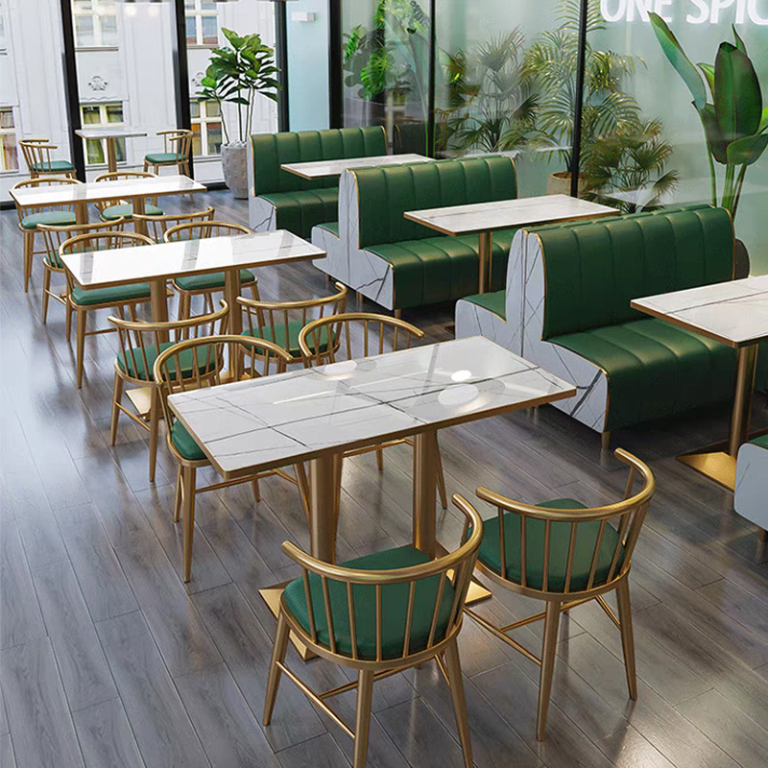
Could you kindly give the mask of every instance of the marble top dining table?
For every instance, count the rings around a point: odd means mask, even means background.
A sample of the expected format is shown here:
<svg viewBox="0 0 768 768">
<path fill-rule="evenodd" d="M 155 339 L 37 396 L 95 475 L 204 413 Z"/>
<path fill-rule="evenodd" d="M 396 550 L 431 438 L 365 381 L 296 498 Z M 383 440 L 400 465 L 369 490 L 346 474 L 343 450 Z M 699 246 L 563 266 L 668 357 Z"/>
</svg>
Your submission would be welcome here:
<svg viewBox="0 0 768 768">
<path fill-rule="evenodd" d="M 125 138 L 146 137 L 148 132 L 140 130 L 124 127 L 116 126 L 114 127 L 85 127 L 75 131 L 76 135 L 86 140 L 116 139 Z"/>
<path fill-rule="evenodd" d="M 434 162 L 433 158 L 417 154 L 400 154 L 392 155 L 373 156 L 304 162 L 282 164 L 282 169 L 308 180 L 340 176 L 346 171 L 351 169 L 376 167 L 425 162 Z"/>
</svg>

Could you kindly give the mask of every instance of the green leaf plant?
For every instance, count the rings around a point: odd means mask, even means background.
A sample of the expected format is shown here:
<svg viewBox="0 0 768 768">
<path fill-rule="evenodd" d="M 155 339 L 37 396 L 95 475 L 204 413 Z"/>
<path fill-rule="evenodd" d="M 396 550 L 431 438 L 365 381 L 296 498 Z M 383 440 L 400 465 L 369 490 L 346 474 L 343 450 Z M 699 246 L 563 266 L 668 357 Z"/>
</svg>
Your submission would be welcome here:
<svg viewBox="0 0 768 768">
<path fill-rule="evenodd" d="M 700 118 L 705 134 L 710 167 L 712 204 L 718 206 L 716 163 L 726 167 L 720 204 L 736 217 L 746 174 L 749 167 L 759 160 L 768 145 L 768 105 L 763 105 L 760 84 L 744 43 L 733 26 L 734 44 L 725 41 L 720 44 L 714 65 L 699 63 L 697 69 L 685 53 L 681 45 L 664 20 L 658 14 L 650 13 L 651 23 L 664 53 L 689 89 L 693 98 L 692 103 Z M 707 101 L 708 92 L 712 99 L 711 103 Z"/>
<path fill-rule="evenodd" d="M 209 65 L 196 95 L 198 101 L 214 101 L 219 104 L 225 141 L 230 144 L 230 135 L 221 105 L 225 102 L 237 105 L 238 141 L 243 143 L 251 132 L 256 94 L 260 94 L 274 101 L 278 100 L 279 83 L 274 76 L 280 71 L 274 64 L 274 50 L 263 43 L 259 34 L 240 36 L 228 29 L 221 29 L 230 46 L 212 49 Z"/>
</svg>

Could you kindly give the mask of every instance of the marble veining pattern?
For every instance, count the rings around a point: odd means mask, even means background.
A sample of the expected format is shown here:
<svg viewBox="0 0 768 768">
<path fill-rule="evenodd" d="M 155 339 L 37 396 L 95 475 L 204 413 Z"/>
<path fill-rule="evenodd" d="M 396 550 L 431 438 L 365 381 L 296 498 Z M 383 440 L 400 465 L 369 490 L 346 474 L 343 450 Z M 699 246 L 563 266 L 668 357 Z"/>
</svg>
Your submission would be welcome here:
<svg viewBox="0 0 768 768">
<path fill-rule="evenodd" d="M 249 199 L 249 222 L 252 229 L 256 232 L 264 232 L 275 231 L 277 227 L 276 220 L 276 207 L 263 198 L 251 195 Z"/>
<path fill-rule="evenodd" d="M 173 395 L 168 402 L 224 474 L 248 472 L 261 466 L 293 463 L 321 450 L 341 450 L 364 441 L 371 443 L 396 435 L 419 432 L 424 427 L 480 418 L 487 412 L 503 409 L 517 410 L 535 401 L 546 402 L 573 395 L 574 389 L 569 383 L 479 336 L 351 361 L 339 362 L 319 368 L 291 372 L 261 380 L 237 383 Z"/>
<path fill-rule="evenodd" d="M 768 505 L 766 505 L 766 476 L 768 476 L 768 449 L 752 443 L 746 443 L 740 447 L 738 456 L 733 508 L 738 514 L 763 528 L 768 528 Z"/>
</svg>

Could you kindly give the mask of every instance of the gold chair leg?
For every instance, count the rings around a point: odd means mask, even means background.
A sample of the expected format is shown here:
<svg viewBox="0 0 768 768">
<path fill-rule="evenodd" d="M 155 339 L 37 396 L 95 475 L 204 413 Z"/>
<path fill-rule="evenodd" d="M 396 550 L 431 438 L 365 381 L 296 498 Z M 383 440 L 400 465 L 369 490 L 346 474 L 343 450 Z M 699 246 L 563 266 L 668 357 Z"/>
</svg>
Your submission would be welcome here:
<svg viewBox="0 0 768 768">
<path fill-rule="evenodd" d="M 34 245 L 34 231 L 24 230 L 23 249 L 23 265 L 24 287 L 25 293 L 28 292 L 29 282 L 31 273 L 32 257 Z"/>
<path fill-rule="evenodd" d="M 147 161 L 145 159 L 143 166 L 143 170 L 145 173 L 148 172 L 149 165 Z"/>
<path fill-rule="evenodd" d="M 636 701 L 638 697 L 636 667 L 630 596 L 628 579 L 624 578 L 619 584 L 616 591 L 617 597 L 619 619 L 621 626 L 621 635 L 627 681 L 630 698 Z"/>
<path fill-rule="evenodd" d="M 360 670 L 358 674 L 358 687 L 354 745 L 354 755 L 353 768 L 365 768 L 367 759 L 374 678 L 374 671 Z"/>
<path fill-rule="evenodd" d="M 603 450 L 607 450 L 610 448 L 611 436 L 611 431 L 606 431 L 601 434 L 601 447 Z"/>
<path fill-rule="evenodd" d="M 43 266 L 44 271 L 43 280 L 42 307 L 42 323 L 46 324 L 47 320 L 48 304 L 49 306 L 51 279 L 52 273 L 45 260 L 44 259 Z"/>
<path fill-rule="evenodd" d="M 444 472 L 442 462 L 441 453 L 438 445 L 436 453 L 436 470 L 437 480 L 436 478 L 438 492 L 442 508 L 447 510 L 448 504 Z"/>
<path fill-rule="evenodd" d="M 122 399 L 123 391 L 123 379 L 116 370 L 114 377 L 113 394 L 110 433 L 110 446 L 114 446 L 116 442 L 120 410 L 119 405 Z"/>
<path fill-rule="evenodd" d="M 155 482 L 156 469 L 158 446 L 159 418 L 160 405 L 159 398 L 159 388 L 154 386 L 151 388 L 150 411 L 150 425 L 149 462 L 149 479 L 151 483 Z"/>
<path fill-rule="evenodd" d="M 83 311 L 77 311 L 77 318 L 76 341 L 77 348 L 76 361 L 76 367 L 77 389 L 81 388 L 82 384 L 84 369 L 84 352 L 87 312 Z"/>
<path fill-rule="evenodd" d="M 181 293 L 179 303 L 179 314 L 181 321 L 190 318 L 191 306 L 191 294 L 185 292 Z"/>
<path fill-rule="evenodd" d="M 71 340 L 71 334 L 72 318 L 73 310 L 68 297 L 67 298 L 65 309 L 66 313 L 65 318 L 65 337 L 68 344 Z"/>
<path fill-rule="evenodd" d="M 259 484 L 259 480 L 260 479 L 256 478 L 251 482 L 253 494 L 255 502 L 258 503 L 261 501 L 261 497 Z"/>
<path fill-rule="evenodd" d="M 444 659 L 447 672 L 456 721 L 464 760 L 465 768 L 472 768 L 473 764 L 471 739 L 463 680 L 457 640 L 448 644 L 444 653 Z"/>
<path fill-rule="evenodd" d="M 266 727 L 270 724 L 282 673 L 280 666 L 284 661 L 290 633 L 289 627 L 282 610 L 279 614 L 275 640 L 272 653 L 264 706 L 263 723 Z"/>
<path fill-rule="evenodd" d="M 384 454 L 382 449 L 378 449 L 376 452 L 377 467 L 380 472 L 384 470 Z"/>
<path fill-rule="evenodd" d="M 182 483 L 184 507 L 183 554 L 183 579 L 185 583 L 190 581 L 191 575 L 191 567 L 194 527 L 196 472 L 196 468 L 187 466 L 182 468 Z"/>
<path fill-rule="evenodd" d="M 179 522 L 181 510 L 183 494 L 182 481 L 182 468 L 179 463 L 177 470 L 177 475 L 175 496 L 174 505 L 174 512 L 173 519 L 175 523 Z"/>
<path fill-rule="evenodd" d="M 544 635 L 541 665 L 537 717 L 537 738 L 540 742 L 546 739 L 546 727 L 556 656 L 556 651 L 560 614 L 560 604 L 554 601 L 549 601 L 546 605 L 544 624 Z"/>
</svg>

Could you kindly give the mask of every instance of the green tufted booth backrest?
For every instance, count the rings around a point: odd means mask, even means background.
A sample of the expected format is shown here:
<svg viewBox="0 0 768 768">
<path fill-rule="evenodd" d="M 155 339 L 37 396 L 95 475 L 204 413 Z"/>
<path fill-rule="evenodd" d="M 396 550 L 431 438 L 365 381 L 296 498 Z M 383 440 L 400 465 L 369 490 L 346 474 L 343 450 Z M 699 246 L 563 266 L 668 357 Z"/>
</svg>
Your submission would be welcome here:
<svg viewBox="0 0 768 768">
<path fill-rule="evenodd" d="M 405 219 L 403 214 L 407 211 L 486 202 L 517 198 L 517 186 L 515 166 L 511 158 L 500 156 L 447 160 L 382 168 L 361 169 L 354 171 L 357 181 L 359 196 L 360 237 L 359 248 L 438 236 L 436 231 Z"/>
<path fill-rule="evenodd" d="M 630 215 L 608 219 L 547 226 L 530 231 L 541 240 L 546 284 L 543 339 L 627 322 L 647 316 L 630 308 L 631 299 L 730 280 L 733 275 L 735 239 L 731 217 L 725 209 L 702 205 Z"/>
<path fill-rule="evenodd" d="M 386 136 L 383 127 L 372 127 L 335 129 L 317 131 L 285 132 L 270 134 L 256 134 L 251 136 L 254 168 L 254 190 L 256 195 L 322 188 L 335 186 L 338 182 L 326 178 L 309 181 L 281 169 L 281 164 L 385 155 L 387 154 Z"/>
</svg>

